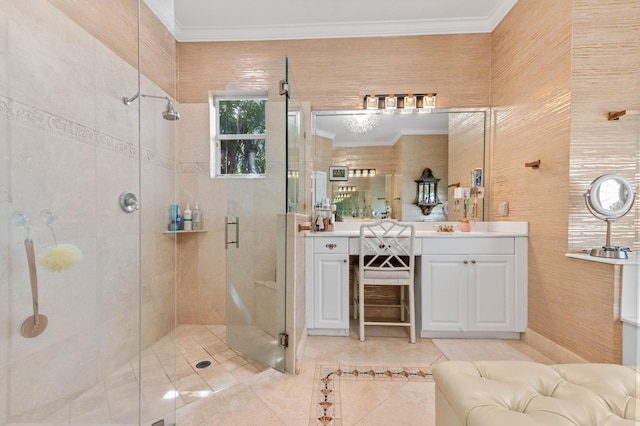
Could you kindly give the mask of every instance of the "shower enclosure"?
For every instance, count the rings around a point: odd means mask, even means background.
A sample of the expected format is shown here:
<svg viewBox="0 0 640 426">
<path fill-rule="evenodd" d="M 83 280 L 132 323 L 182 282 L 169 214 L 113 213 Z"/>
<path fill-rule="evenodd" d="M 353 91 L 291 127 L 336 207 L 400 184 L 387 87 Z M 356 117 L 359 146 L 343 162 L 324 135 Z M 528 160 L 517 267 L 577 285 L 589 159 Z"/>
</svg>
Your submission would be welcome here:
<svg viewBox="0 0 640 426">
<path fill-rule="evenodd" d="M 164 235 L 167 206 L 175 203 L 175 122 L 162 117 L 178 118 L 159 98 L 175 99 L 175 39 L 143 0 L 112 0 L 108 2 L 78 2 L 66 0 L 4 0 L 0 6 L 0 424 L 150 424 L 162 420 L 168 425 L 175 423 L 175 240 Z M 122 99 L 137 93 L 145 93 L 127 106 Z M 123 192 L 136 197 L 123 197 L 124 210 L 118 203 Z M 163 2 L 172 14 L 173 0 Z"/>
<path fill-rule="evenodd" d="M 291 295 L 287 264 L 287 245 L 291 236 L 292 224 L 299 202 L 303 197 L 299 183 L 304 156 L 304 115 L 289 67 L 286 56 L 251 73 L 258 76 L 239 80 L 227 86 L 225 97 L 231 99 L 258 93 L 265 98 L 265 136 L 264 172 L 242 177 L 226 176 L 226 268 L 227 274 L 226 331 L 227 343 L 233 348 L 280 371 L 285 372 L 287 347 L 286 319 L 287 313 L 287 294 Z M 220 151 L 221 142 L 217 140 L 211 151 Z"/>
</svg>

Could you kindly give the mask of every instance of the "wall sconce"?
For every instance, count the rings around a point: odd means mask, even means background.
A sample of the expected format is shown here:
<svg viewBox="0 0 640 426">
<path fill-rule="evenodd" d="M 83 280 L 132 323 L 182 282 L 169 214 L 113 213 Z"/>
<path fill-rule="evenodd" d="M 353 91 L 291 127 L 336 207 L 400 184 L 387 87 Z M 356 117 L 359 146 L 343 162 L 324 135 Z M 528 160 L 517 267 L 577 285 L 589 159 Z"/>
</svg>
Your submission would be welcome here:
<svg viewBox="0 0 640 426">
<path fill-rule="evenodd" d="M 425 109 L 429 110 L 435 108 L 436 108 L 436 93 L 429 93 L 425 94 L 402 94 L 398 95 L 390 94 L 386 94 L 380 95 L 372 94 L 364 96 L 364 109 L 371 110 L 383 109 L 388 110 L 393 110 L 397 109 L 402 110 Z"/>
<path fill-rule="evenodd" d="M 349 177 L 356 177 L 371 176 L 375 176 L 376 174 L 376 169 L 349 169 Z"/>
<path fill-rule="evenodd" d="M 437 194 L 437 184 L 440 179 L 434 177 L 430 168 L 426 168 L 419 179 L 415 180 L 417 184 L 417 195 L 415 204 L 422 210 L 423 215 L 429 215 L 434 207 L 440 203 Z"/>
</svg>

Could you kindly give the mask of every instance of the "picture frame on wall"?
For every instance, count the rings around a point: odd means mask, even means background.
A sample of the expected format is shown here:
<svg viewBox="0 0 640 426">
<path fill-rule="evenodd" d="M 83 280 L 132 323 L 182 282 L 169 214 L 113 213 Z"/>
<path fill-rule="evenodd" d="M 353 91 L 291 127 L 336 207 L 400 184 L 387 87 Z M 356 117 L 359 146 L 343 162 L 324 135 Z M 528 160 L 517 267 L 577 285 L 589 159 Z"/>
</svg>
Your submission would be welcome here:
<svg viewBox="0 0 640 426">
<path fill-rule="evenodd" d="M 349 171 L 347 166 L 330 166 L 329 171 L 329 181 L 348 181 Z"/>
</svg>

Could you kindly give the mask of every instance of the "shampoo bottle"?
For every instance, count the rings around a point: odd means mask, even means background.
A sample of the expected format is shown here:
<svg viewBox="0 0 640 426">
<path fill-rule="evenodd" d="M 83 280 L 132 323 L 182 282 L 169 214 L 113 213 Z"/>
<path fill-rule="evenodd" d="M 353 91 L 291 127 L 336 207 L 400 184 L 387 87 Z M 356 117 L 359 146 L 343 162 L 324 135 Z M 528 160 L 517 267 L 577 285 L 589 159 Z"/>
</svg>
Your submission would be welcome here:
<svg viewBox="0 0 640 426">
<path fill-rule="evenodd" d="M 184 220 L 183 230 L 192 230 L 192 211 L 190 210 L 190 206 L 188 202 L 183 214 L 183 222 Z"/>
<path fill-rule="evenodd" d="M 195 206 L 195 207 L 193 211 L 192 224 L 192 229 L 195 230 L 201 230 L 201 212 L 199 208 L 199 205 L 196 201 Z"/>
</svg>

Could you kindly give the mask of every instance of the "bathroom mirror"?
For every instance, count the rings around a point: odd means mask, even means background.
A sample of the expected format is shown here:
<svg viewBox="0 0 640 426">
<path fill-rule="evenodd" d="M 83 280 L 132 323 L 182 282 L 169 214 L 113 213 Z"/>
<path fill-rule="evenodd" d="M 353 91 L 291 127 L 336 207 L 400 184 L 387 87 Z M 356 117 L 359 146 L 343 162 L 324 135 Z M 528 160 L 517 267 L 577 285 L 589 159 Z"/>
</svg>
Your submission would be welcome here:
<svg viewBox="0 0 640 426">
<path fill-rule="evenodd" d="M 326 188 L 326 196 L 334 200 L 344 199 L 349 201 L 337 206 L 339 211 L 343 211 L 345 220 L 377 219 L 383 216 L 406 222 L 425 221 L 458 221 L 464 213 L 453 208 L 453 192 L 456 187 L 470 187 L 478 184 L 472 179 L 478 170 L 486 170 L 485 157 L 485 139 L 488 109 L 484 108 L 468 109 L 435 109 L 430 112 L 418 111 L 396 111 L 392 113 L 383 110 L 312 111 L 312 128 L 314 136 L 314 170 L 328 173 L 330 166 L 346 166 L 351 169 L 364 169 L 375 170 L 375 177 L 351 177 L 345 182 L 318 182 L 318 188 Z M 440 179 L 437 197 L 442 203 L 426 216 L 416 203 L 416 181 L 427 167 Z M 477 216 L 471 219 L 484 220 L 484 200 L 478 200 Z M 482 184 L 486 190 L 486 172 Z M 350 186 L 351 194 L 346 193 Z"/>
<path fill-rule="evenodd" d="M 635 194 L 631 185 L 624 177 L 618 174 L 607 174 L 599 177 L 594 180 L 587 191 L 584 195 L 587 208 L 594 216 L 602 220 L 606 221 L 607 226 L 605 246 L 592 249 L 590 254 L 597 257 L 618 258 L 626 259 L 629 248 L 625 247 L 613 246 L 611 243 L 611 224 L 617 219 L 628 213 L 632 207 L 635 199 Z"/>
</svg>

